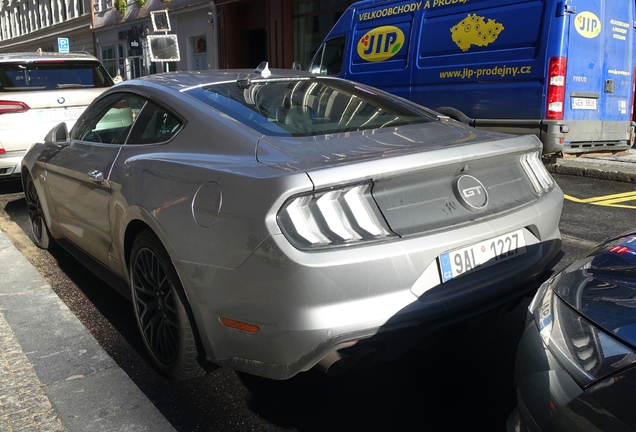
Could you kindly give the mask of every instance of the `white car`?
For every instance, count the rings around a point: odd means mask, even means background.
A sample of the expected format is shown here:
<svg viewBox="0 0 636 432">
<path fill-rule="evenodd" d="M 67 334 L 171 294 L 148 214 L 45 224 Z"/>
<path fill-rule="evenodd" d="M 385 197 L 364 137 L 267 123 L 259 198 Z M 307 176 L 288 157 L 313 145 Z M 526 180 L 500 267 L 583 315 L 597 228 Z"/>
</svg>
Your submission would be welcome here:
<svg viewBox="0 0 636 432">
<path fill-rule="evenodd" d="M 96 57 L 82 53 L 60 53 L 33 52 L 29 53 L 0 53 L 0 179 L 19 174 L 19 166 L 24 155 L 35 142 L 41 142 L 49 130 L 62 121 L 70 128 L 95 97 L 114 84 L 112 79 Z"/>
</svg>

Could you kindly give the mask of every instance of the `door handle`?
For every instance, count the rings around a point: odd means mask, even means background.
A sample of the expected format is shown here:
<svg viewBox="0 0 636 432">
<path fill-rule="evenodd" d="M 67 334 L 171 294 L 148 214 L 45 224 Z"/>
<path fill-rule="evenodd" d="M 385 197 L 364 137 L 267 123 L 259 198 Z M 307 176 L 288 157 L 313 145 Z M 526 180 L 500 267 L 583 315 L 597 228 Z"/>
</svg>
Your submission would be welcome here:
<svg viewBox="0 0 636 432">
<path fill-rule="evenodd" d="M 102 172 L 97 170 L 94 170 L 87 173 L 90 178 L 94 181 L 97 182 L 103 182 L 104 180 L 104 176 Z"/>
</svg>

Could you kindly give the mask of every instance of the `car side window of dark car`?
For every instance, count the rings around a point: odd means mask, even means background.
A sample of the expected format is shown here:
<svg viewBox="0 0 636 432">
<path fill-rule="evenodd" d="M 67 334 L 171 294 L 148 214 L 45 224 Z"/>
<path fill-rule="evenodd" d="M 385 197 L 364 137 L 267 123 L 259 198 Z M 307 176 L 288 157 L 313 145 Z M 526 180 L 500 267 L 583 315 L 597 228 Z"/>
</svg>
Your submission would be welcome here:
<svg viewBox="0 0 636 432">
<path fill-rule="evenodd" d="M 138 116 L 127 142 L 127 144 L 146 144 L 166 142 L 170 139 L 180 130 L 182 123 L 178 118 L 163 108 L 151 102 L 147 102 L 141 111 Z"/>
<path fill-rule="evenodd" d="M 142 109 L 147 102 L 145 99 L 133 94 L 127 93 L 115 93 L 105 97 L 89 107 L 78 121 L 72 133 L 72 139 L 87 142 L 111 144 L 124 144 L 128 136 L 137 115 Z"/>
</svg>

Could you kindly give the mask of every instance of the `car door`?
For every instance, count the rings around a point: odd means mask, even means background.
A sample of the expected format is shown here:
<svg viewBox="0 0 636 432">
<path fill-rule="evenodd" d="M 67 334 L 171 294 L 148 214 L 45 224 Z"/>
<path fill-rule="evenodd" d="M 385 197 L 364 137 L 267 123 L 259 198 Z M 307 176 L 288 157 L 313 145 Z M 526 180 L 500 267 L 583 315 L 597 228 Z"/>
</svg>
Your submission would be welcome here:
<svg viewBox="0 0 636 432">
<path fill-rule="evenodd" d="M 47 161 L 47 182 L 58 225 L 64 236 L 70 241 L 103 264 L 108 265 L 108 253 L 112 240 L 110 225 L 109 204 L 112 191 L 109 179 L 110 170 L 120 151 L 133 124 L 135 115 L 135 107 L 141 107 L 145 101 L 135 95 L 123 92 L 110 94 L 89 107 L 71 132 L 69 145 L 61 149 L 51 160 Z"/>
</svg>

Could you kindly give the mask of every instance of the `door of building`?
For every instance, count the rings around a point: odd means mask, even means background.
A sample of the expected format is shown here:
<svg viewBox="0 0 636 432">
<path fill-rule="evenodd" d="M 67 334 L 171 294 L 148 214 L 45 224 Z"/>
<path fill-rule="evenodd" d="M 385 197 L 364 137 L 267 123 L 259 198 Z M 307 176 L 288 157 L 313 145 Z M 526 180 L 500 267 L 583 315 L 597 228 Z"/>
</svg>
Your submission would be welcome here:
<svg viewBox="0 0 636 432">
<path fill-rule="evenodd" d="M 219 62 L 221 68 L 255 68 L 260 62 L 268 60 L 267 5 L 267 0 L 247 0 L 220 6 L 219 23 Z"/>
</svg>

